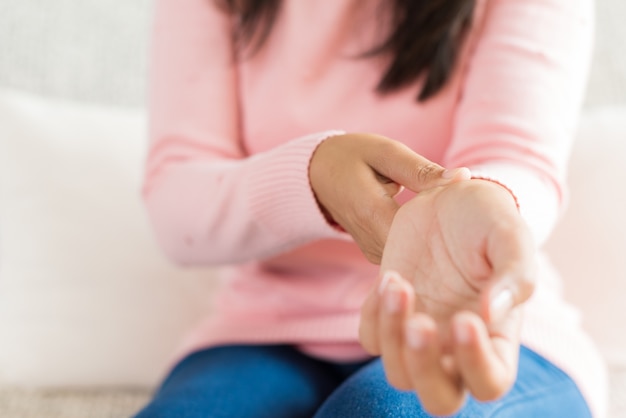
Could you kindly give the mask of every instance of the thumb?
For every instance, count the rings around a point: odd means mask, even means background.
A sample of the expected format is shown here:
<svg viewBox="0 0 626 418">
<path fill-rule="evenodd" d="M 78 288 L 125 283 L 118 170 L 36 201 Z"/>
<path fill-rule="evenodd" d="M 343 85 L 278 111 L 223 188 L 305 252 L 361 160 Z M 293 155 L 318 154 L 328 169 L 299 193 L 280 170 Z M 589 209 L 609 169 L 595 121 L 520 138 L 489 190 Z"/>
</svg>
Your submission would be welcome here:
<svg viewBox="0 0 626 418">
<path fill-rule="evenodd" d="M 407 188 L 416 193 L 424 190 L 462 180 L 467 180 L 471 178 L 471 174 L 470 170 L 464 167 L 449 170 L 437 164 L 418 154 L 402 143 L 395 141 L 390 141 L 386 143 L 384 151 L 372 156 L 366 160 L 367 164 L 379 174 L 392 181 Z"/>
<path fill-rule="evenodd" d="M 492 245 L 493 249 L 488 257 L 492 265 L 493 273 L 485 292 L 482 305 L 483 315 L 487 323 L 496 322 L 506 317 L 512 309 L 528 300 L 531 296 L 535 287 L 536 253 L 535 248 L 529 233 L 525 227 L 521 226 L 515 230 L 508 230 L 505 236 L 498 240 L 499 245 Z"/>
<path fill-rule="evenodd" d="M 498 283 L 490 287 L 485 293 L 485 301 L 483 304 L 483 315 L 487 323 L 492 323 L 501 321 L 516 307 L 528 300 L 532 294 L 534 289 L 534 280 L 529 277 L 511 276 L 507 276 L 497 280 Z"/>
</svg>

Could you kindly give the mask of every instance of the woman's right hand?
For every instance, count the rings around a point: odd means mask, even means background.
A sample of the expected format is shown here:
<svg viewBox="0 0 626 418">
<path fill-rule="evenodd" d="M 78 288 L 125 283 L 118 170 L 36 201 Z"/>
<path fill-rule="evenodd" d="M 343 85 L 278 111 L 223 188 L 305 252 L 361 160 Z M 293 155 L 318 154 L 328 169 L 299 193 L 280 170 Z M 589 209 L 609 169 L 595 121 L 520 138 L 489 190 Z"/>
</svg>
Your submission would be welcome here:
<svg viewBox="0 0 626 418">
<path fill-rule="evenodd" d="M 399 207 L 394 198 L 404 187 L 415 192 L 470 178 L 470 170 L 463 168 L 448 170 L 422 157 L 400 142 L 379 135 L 356 133 L 351 133 L 328 138 L 319 145 L 312 157 L 309 169 L 310 183 L 321 209 L 330 221 L 337 224 L 351 235 L 369 261 L 376 264 L 380 263 L 389 230 L 395 214 Z"/>
</svg>

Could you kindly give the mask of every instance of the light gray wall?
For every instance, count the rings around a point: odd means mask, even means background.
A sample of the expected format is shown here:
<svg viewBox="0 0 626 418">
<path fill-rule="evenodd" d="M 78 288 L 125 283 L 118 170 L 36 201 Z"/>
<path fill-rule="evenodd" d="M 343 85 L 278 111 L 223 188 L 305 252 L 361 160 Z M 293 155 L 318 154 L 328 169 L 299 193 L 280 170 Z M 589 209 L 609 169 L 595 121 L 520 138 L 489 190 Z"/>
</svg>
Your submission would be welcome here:
<svg viewBox="0 0 626 418">
<path fill-rule="evenodd" d="M 152 1 L 148 0 L 0 0 L 0 85 L 52 96 L 112 104 L 143 105 L 146 79 L 146 57 L 150 25 Z M 597 39 L 593 66 L 588 89 L 587 106 L 618 103 L 626 104 L 626 25 L 626 0 L 597 0 Z"/>
<path fill-rule="evenodd" d="M 626 0 L 596 0 L 596 38 L 593 62 L 589 82 L 587 98 L 587 106 L 595 106 L 618 103 L 626 105 L 626 26 L 625 22 L 626 16 Z"/>
<path fill-rule="evenodd" d="M 52 96 L 113 104 L 138 105 L 143 104 L 146 78 L 146 59 L 152 4 L 151 0 L 0 0 L 0 85 Z"/>
</svg>

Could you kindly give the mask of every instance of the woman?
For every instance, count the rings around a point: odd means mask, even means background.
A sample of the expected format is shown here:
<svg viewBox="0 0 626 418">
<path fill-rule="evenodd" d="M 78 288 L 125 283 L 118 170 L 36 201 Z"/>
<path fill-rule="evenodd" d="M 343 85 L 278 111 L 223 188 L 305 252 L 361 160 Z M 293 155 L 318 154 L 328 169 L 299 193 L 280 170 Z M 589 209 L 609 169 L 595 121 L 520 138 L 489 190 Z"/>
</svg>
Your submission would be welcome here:
<svg viewBox="0 0 626 418">
<path fill-rule="evenodd" d="M 564 172 L 588 66 L 591 37 L 591 0 L 476 0 L 371 1 L 255 0 L 161 0 L 157 2 L 151 89 L 151 143 L 143 194 L 160 243 L 171 259 L 188 266 L 227 265 L 213 315 L 183 345 L 180 359 L 140 417 L 361 417 L 450 415 L 462 417 L 587 417 L 604 415 L 606 390 L 601 361 L 570 308 L 560 299 L 558 279 L 536 252 L 556 221 L 564 199 Z"/>
</svg>

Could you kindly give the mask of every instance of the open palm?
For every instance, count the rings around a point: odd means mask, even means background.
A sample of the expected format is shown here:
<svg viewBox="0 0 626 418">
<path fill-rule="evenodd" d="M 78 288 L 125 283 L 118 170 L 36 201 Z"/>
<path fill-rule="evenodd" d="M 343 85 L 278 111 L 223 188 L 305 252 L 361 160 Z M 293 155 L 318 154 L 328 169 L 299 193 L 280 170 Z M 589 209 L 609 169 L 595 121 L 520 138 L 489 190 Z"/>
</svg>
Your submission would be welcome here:
<svg viewBox="0 0 626 418">
<path fill-rule="evenodd" d="M 490 313 L 488 300 L 493 288 L 504 287 L 521 296 L 529 295 L 528 282 L 532 274 L 534 249 L 527 230 L 510 194 L 500 185 L 483 180 L 455 183 L 445 187 L 434 188 L 421 193 L 401 207 L 394 219 L 387 241 L 380 271 L 394 270 L 414 286 L 416 309 L 430 315 L 438 322 L 449 320 L 454 313 L 460 310 L 470 310 L 489 320 Z"/>
<path fill-rule="evenodd" d="M 389 381 L 398 388 L 415 391 L 426 408 L 435 414 L 449 414 L 461 407 L 466 390 L 480 400 L 492 400 L 504 394 L 515 380 L 519 346 L 520 311 L 514 307 L 527 299 L 532 292 L 532 276 L 534 264 L 534 244 L 509 192 L 502 186 L 490 181 L 472 180 L 454 183 L 422 192 L 401 207 L 395 215 L 382 258 L 381 270 L 384 274 L 378 288 L 373 290 L 363 306 L 360 331 L 362 344 L 370 353 L 381 355 Z"/>
</svg>

